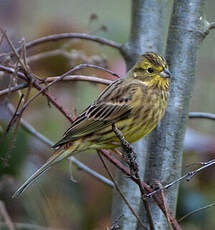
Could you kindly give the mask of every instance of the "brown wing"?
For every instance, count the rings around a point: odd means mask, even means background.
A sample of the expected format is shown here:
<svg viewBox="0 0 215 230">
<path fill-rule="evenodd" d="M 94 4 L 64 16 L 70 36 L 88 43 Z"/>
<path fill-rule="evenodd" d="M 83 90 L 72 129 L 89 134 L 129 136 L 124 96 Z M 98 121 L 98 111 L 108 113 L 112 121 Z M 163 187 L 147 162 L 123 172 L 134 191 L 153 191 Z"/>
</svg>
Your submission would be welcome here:
<svg viewBox="0 0 215 230">
<path fill-rule="evenodd" d="M 127 86 L 122 87 L 122 79 L 121 79 L 114 82 L 103 91 L 96 101 L 77 117 L 75 121 L 73 122 L 71 127 L 66 131 L 62 139 L 55 144 L 53 148 L 60 146 L 68 142 L 76 140 L 82 137 L 103 129 L 109 126 L 112 122 L 116 122 L 130 116 L 132 108 L 129 103 L 132 97 L 131 92 L 129 95 Z M 124 97 L 122 96 L 122 92 L 124 92 Z"/>
</svg>

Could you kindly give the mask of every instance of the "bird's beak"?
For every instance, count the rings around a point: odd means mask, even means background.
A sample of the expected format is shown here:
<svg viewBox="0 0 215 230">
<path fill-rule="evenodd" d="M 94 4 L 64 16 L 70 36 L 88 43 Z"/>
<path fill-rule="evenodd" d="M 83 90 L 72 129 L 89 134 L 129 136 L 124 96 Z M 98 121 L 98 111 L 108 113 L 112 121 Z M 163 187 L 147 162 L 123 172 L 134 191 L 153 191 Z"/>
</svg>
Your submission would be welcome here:
<svg viewBox="0 0 215 230">
<path fill-rule="evenodd" d="M 164 69 L 159 75 L 164 78 L 170 78 L 171 76 L 171 75 L 170 71 L 166 68 L 164 68 Z"/>
</svg>

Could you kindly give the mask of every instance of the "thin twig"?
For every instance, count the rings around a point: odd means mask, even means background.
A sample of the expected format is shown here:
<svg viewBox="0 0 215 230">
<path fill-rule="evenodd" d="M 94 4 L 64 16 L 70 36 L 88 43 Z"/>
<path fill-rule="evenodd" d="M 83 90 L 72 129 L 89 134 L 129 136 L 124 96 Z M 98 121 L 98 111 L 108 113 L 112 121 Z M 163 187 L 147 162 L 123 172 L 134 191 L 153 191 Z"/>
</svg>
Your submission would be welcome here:
<svg viewBox="0 0 215 230">
<path fill-rule="evenodd" d="M 68 159 L 77 166 L 77 168 L 84 171 L 88 174 L 92 176 L 103 183 L 113 188 L 114 186 L 113 182 L 108 179 L 95 171 L 91 169 L 78 160 L 72 156 Z"/>
<path fill-rule="evenodd" d="M 134 210 L 130 205 L 123 193 L 121 191 L 118 185 L 114 179 L 111 173 L 103 159 L 100 153 L 100 151 L 98 151 L 98 155 L 103 165 L 109 176 L 114 184 L 116 189 L 119 193 L 125 203 L 135 217 L 139 223 L 142 227 L 143 229 L 147 229 L 144 225 L 142 221 L 139 216 L 138 216 Z"/>
<path fill-rule="evenodd" d="M 185 218 L 189 217 L 194 214 L 195 214 L 200 211 L 207 209 L 211 207 L 214 207 L 215 205 L 215 203 L 213 203 L 208 205 L 207 205 L 203 207 L 196 209 L 188 213 L 179 219 L 178 218 L 178 222 L 182 222 Z"/>
<path fill-rule="evenodd" d="M 130 170 L 126 167 L 118 160 L 112 156 L 110 152 L 106 150 L 100 150 L 100 153 L 105 157 L 120 170 L 126 175 L 130 178 L 136 183 L 138 184 L 137 178 L 130 174 Z M 165 208 L 163 202 L 160 198 L 160 197 L 155 195 L 153 198 L 159 207 L 163 212 L 165 215 L 166 217 L 166 212 L 168 212 L 168 215 L 171 221 L 171 222 L 176 230 L 182 230 L 176 219 L 173 216 L 170 210 L 165 210 Z M 153 189 L 143 181 L 141 182 L 143 189 L 144 189 L 148 192 L 153 192 Z"/>
<path fill-rule="evenodd" d="M 212 160 L 208 162 L 201 162 L 201 163 L 203 166 L 193 171 L 191 171 L 187 173 L 179 178 L 164 186 L 163 187 L 153 191 L 154 192 L 151 192 L 147 194 L 145 194 L 145 197 L 148 198 L 163 190 L 167 189 L 172 186 L 178 183 L 184 179 L 187 179 L 185 180 L 190 181 L 192 178 L 194 176 L 201 171 L 206 168 L 211 166 L 215 164 L 215 160 Z"/>
<path fill-rule="evenodd" d="M 62 106 L 57 103 L 55 98 L 54 98 L 45 91 L 46 92 L 42 92 L 42 94 L 44 94 L 48 99 L 62 114 L 71 122 L 73 121 L 73 120 L 70 115 L 70 114 L 67 113 Z M 2 65 L 0 65 L 0 70 L 10 73 L 13 73 L 15 70 L 12 68 L 7 67 Z M 33 82 L 33 86 L 38 90 L 39 90 L 39 91 L 43 89 L 38 82 L 34 81 L 36 82 Z M 26 79 L 26 77 L 23 73 L 19 72 L 18 71 L 17 76 L 18 76 L 22 79 L 28 81 L 28 79 Z"/>
<path fill-rule="evenodd" d="M 161 192 L 161 198 L 163 202 L 166 215 L 168 224 L 170 230 L 173 230 L 170 219 L 168 214 L 166 200 L 165 195 L 163 189 Z M 162 184 L 158 181 L 155 181 L 156 183 L 159 187 L 160 188 L 162 188 Z"/>
<path fill-rule="evenodd" d="M 107 85 L 111 84 L 113 82 L 110 80 L 108 80 L 100 78 L 93 76 L 75 75 L 70 75 L 72 76 L 67 76 L 63 79 L 60 80 L 69 81 L 84 81 L 98 83 L 102 84 Z M 18 85 L 8 88 L 1 90 L 0 91 L 0 96 L 6 95 L 12 92 L 14 92 L 21 89 L 26 88 L 28 85 L 27 81 L 26 83 L 22 83 Z M 45 81 L 40 83 L 48 82 L 51 82 L 59 78 L 58 76 L 54 77 L 49 77 L 44 80 Z"/>
<path fill-rule="evenodd" d="M 64 39 L 80 39 L 92 41 L 97 42 L 97 43 L 121 50 L 122 45 L 119 43 L 97 36 L 90 35 L 82 33 L 63 33 L 59 34 L 55 34 L 44 37 L 42 37 L 33 41 L 26 43 L 26 48 L 28 49 L 34 47 L 43 43 L 52 42 Z M 21 49 L 17 49 L 18 51 Z"/>
<path fill-rule="evenodd" d="M 28 84 L 27 82 L 23 83 L 22 83 L 18 85 L 4 89 L 5 90 L 0 90 L 0 96 L 6 95 L 12 92 L 14 92 L 21 89 L 25 88 L 29 85 Z"/>
<path fill-rule="evenodd" d="M 215 114 L 210 113 L 198 112 L 190 112 L 189 114 L 189 118 L 202 118 L 206 119 L 215 120 Z"/>
<path fill-rule="evenodd" d="M 51 96 L 48 92 L 45 91 L 41 93 L 46 96 L 48 99 L 60 112 L 71 122 L 73 121 L 73 119 L 68 112 L 66 112 L 64 108 L 60 105 L 57 102 L 55 98 Z M 0 70 L 10 73 L 14 73 L 15 70 L 12 68 L 1 65 L 0 66 Z M 37 81 L 35 81 L 34 83 L 33 81 L 33 85 L 38 91 L 39 89 L 39 91 L 43 89 Z M 19 72 L 17 74 L 21 79 L 29 81 L 26 78 L 26 77 L 23 73 Z"/>
<path fill-rule="evenodd" d="M 63 79 L 60 80 L 69 81 L 82 81 L 93 82 L 102 84 L 107 85 L 111 84 L 114 81 L 110 80 L 105 80 L 107 79 L 100 78 L 93 76 L 76 75 L 70 75 L 72 76 L 67 76 Z M 46 82 L 51 82 L 61 77 L 58 76 L 54 77 L 49 77 L 44 80 Z"/>
<path fill-rule="evenodd" d="M 4 36 L 7 42 L 11 48 L 13 53 L 24 70 L 27 71 L 27 69 L 25 65 L 17 51 L 13 44 L 9 38 L 5 30 L 0 26 L 0 31 Z M 22 48 L 24 47 L 20 47 L 20 50 L 24 49 Z"/>
<path fill-rule="evenodd" d="M 25 112 L 24 111 L 29 105 L 32 101 L 42 93 L 46 91 L 49 87 L 53 85 L 58 81 L 62 80 L 63 79 L 68 75 L 78 70 L 85 68 L 94 68 L 102 70 L 107 72 L 115 76 L 119 76 L 117 74 L 113 72 L 102 67 L 97 66 L 95 65 L 85 64 L 81 64 L 76 66 L 75 67 L 63 74 L 47 85 L 43 88 L 41 88 L 41 90 L 29 99 L 23 106 L 21 111 L 19 112 L 21 113 Z"/>
<path fill-rule="evenodd" d="M 10 230 L 15 230 L 15 228 L 13 223 L 10 217 L 4 204 L 1 200 L 0 203 L 0 213 L 3 218 L 5 222 L 5 224 L 8 228 Z"/>
</svg>

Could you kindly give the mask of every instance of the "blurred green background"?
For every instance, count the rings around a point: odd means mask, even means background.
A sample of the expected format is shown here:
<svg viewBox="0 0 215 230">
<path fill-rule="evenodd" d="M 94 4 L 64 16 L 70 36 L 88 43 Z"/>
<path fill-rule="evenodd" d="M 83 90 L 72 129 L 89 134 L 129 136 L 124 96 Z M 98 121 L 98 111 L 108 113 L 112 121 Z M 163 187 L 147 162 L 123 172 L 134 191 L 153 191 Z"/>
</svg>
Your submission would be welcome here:
<svg viewBox="0 0 215 230">
<path fill-rule="evenodd" d="M 13 149 L 10 153 L 11 157 L 7 165 L 0 161 L 0 199 L 4 202 L 13 222 L 30 223 L 62 229 L 73 229 L 77 230 L 102 229 L 110 225 L 111 201 L 111 190 L 108 186 L 98 182 L 90 176 L 74 168 L 73 175 L 77 183 L 70 181 L 70 175 L 67 160 L 61 163 L 47 173 L 18 199 L 12 200 L 11 196 L 18 186 L 38 168 L 51 154 L 49 148 L 23 130 L 19 128 Z M 110 1 L 100 0 L 36 0 L 0 0 L 0 22 L 6 29 L 11 38 L 17 46 L 22 37 L 29 41 L 44 36 L 56 33 L 71 32 L 81 32 L 100 36 L 124 43 L 128 41 L 130 28 L 130 13 L 131 1 L 127 0 Z M 29 53 L 30 55 L 66 46 L 66 50 L 74 55 L 71 61 L 60 55 L 42 58 L 38 61 L 31 61 L 30 65 L 34 73 L 43 78 L 50 76 L 55 76 L 63 73 L 73 66 L 82 62 L 95 63 L 109 68 L 122 75 L 125 71 L 125 63 L 116 50 L 87 41 L 74 40 L 70 42 L 64 41 L 38 46 Z M 211 31 L 204 41 L 200 48 L 196 81 L 194 88 L 190 111 L 198 111 L 215 113 L 215 97 L 214 93 L 215 83 L 214 67 L 215 63 L 215 31 Z M 189 129 L 186 135 L 183 171 L 191 170 L 200 165 L 196 163 L 213 159 L 215 151 L 215 123 L 207 120 L 194 120 L 188 122 Z M 180 188 L 178 211 L 178 218 L 194 209 L 215 202 L 215 187 L 214 178 L 215 170 L 212 166 L 204 171 L 189 182 L 182 182 Z M 70 124 L 53 106 L 49 107 L 45 98 L 40 95 L 25 112 L 23 118 L 31 124 L 40 132 L 54 142 L 58 140 Z M 105 86 L 97 84 L 82 82 L 67 82 L 59 83 L 50 89 L 50 93 L 70 112 L 74 112 L 74 108 L 79 112 L 89 104 Z M 207 229 L 215 229 L 215 208 L 211 208 L 188 218 L 182 223 L 183 229 Z M 0 98 L 0 125 L 2 129 L 6 128 L 10 116 L 4 105 L 7 98 L 16 105 L 18 94 L 14 93 L 8 97 Z M 78 158 L 90 167 L 103 174 L 104 170 L 96 154 L 78 154 Z M 209 21 L 215 21 L 215 0 L 206 0 L 206 16 Z M 95 70 L 81 71 L 80 73 L 111 79 L 111 76 Z M 8 145 L 12 134 L 10 133 L 4 143 L 0 145 L 1 160 L 7 151 Z M 0 87 L 4 88 L 8 83 L 7 79 L 0 76 Z M 1 52 L 9 51 L 5 41 L 0 47 Z"/>
</svg>

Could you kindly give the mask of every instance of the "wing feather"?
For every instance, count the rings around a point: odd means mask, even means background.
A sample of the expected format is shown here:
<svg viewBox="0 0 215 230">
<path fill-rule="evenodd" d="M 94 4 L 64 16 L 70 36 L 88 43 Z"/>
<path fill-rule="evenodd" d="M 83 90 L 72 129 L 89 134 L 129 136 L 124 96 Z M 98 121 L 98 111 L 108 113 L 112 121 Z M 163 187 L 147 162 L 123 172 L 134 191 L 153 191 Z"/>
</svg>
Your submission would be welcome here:
<svg viewBox="0 0 215 230">
<path fill-rule="evenodd" d="M 129 106 L 128 100 L 120 101 L 120 97 L 122 90 L 123 89 L 115 86 L 122 83 L 122 79 L 116 81 L 106 88 L 94 103 L 78 116 L 71 126 L 65 133 L 61 140 L 56 143 L 53 147 L 54 148 L 75 140 L 92 133 L 103 129 L 111 125 L 111 123 L 124 119 L 130 115 L 132 110 L 131 104 Z M 128 95 L 128 90 L 126 94 Z M 131 98 L 131 95 L 128 97 Z"/>
</svg>

